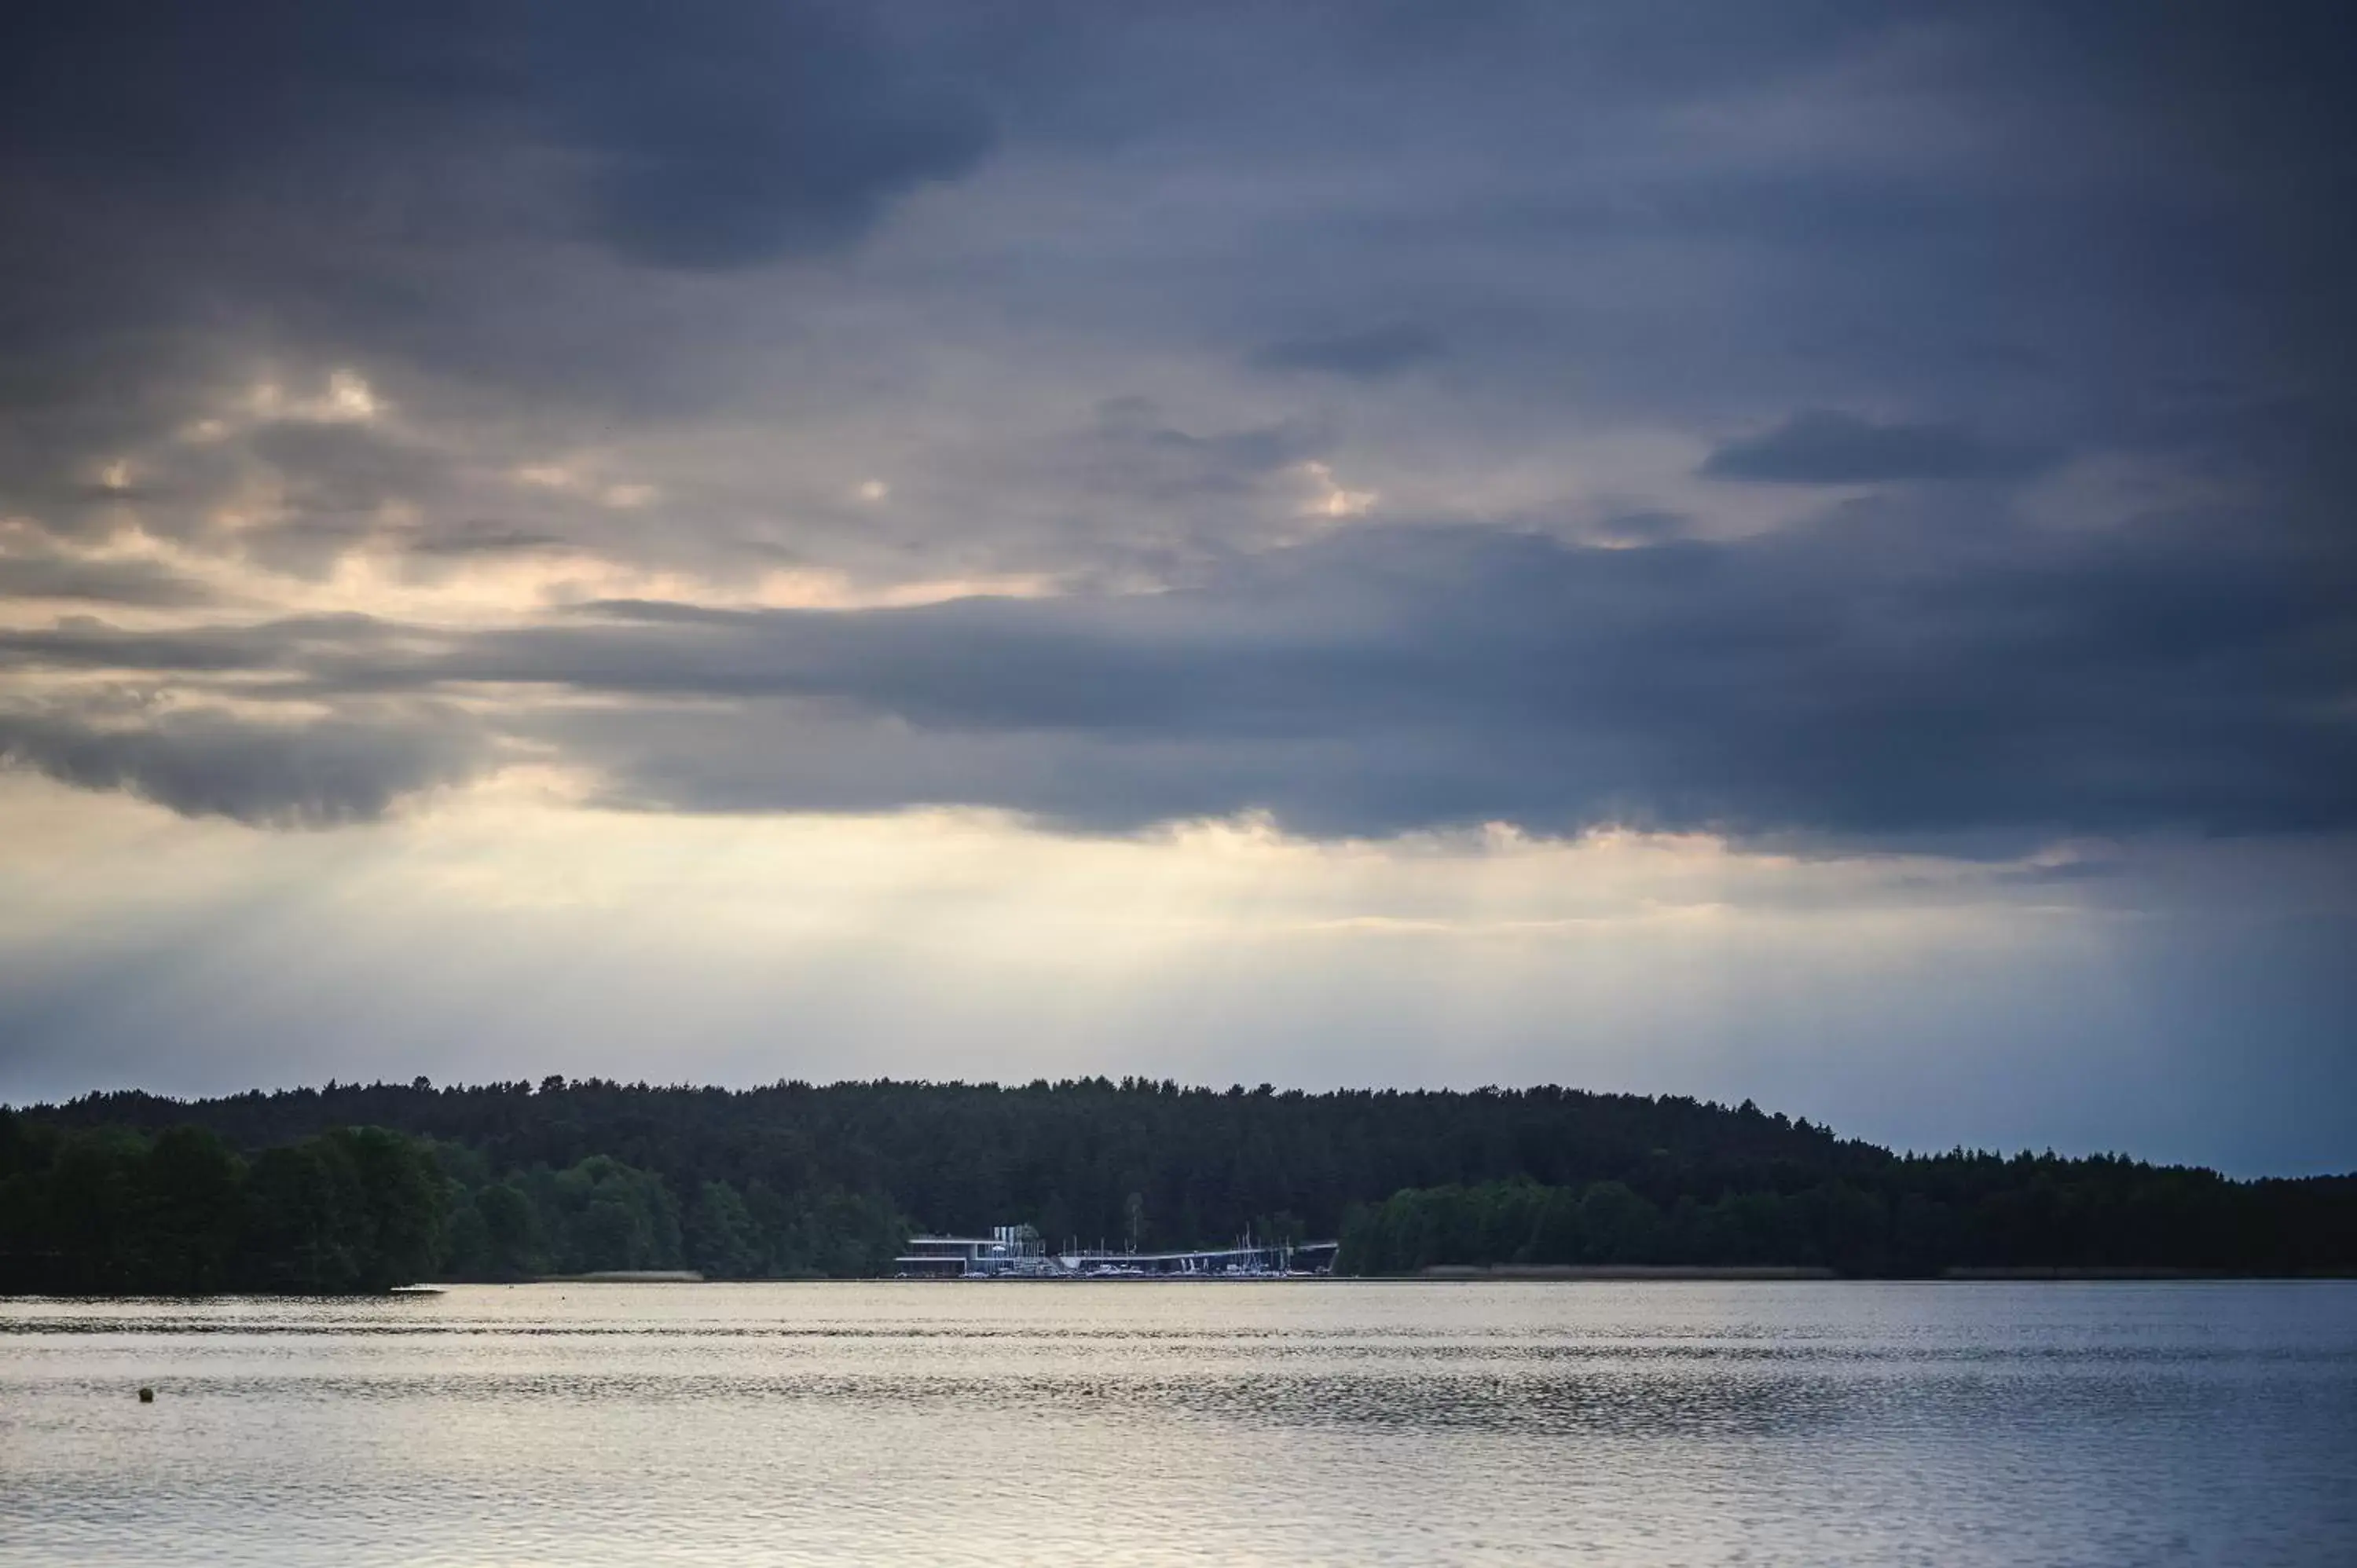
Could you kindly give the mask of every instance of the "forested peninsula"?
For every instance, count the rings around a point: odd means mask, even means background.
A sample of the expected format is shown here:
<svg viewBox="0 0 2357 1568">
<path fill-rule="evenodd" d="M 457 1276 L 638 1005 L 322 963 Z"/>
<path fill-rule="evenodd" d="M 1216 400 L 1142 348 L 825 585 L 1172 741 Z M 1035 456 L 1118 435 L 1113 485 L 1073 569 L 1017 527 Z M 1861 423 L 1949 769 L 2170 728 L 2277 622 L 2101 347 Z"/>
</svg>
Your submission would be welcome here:
<svg viewBox="0 0 2357 1568">
<path fill-rule="evenodd" d="M 344 1084 L 186 1101 L 126 1091 L 0 1112 L 0 1292 L 59 1294 L 346 1293 L 430 1279 L 496 1281 L 609 1270 L 694 1269 L 712 1278 L 858 1277 L 885 1273 L 909 1230 L 971 1231 L 1027 1221 L 1050 1240 L 1155 1248 L 1218 1245 L 1238 1236 L 1342 1239 L 1339 1273 L 1397 1275 L 1451 1266 L 1778 1266 L 1912 1278 L 1962 1271 L 2125 1269 L 2290 1275 L 2357 1270 L 2357 1176 L 2250 1181 L 2124 1158 L 1968 1152 L 1908 1156 L 1754 1106 L 1561 1090 L 1299 1092 L 1097 1079 L 1014 1086 L 878 1081 L 727 1090 L 549 1079 L 533 1085 Z"/>
</svg>

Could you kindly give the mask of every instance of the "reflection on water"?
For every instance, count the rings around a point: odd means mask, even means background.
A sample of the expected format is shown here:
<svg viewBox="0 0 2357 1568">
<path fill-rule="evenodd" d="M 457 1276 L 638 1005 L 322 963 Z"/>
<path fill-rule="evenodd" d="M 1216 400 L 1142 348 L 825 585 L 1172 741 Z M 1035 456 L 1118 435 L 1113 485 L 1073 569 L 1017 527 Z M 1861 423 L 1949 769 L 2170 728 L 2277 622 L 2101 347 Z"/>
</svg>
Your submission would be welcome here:
<svg viewBox="0 0 2357 1568">
<path fill-rule="evenodd" d="M 2357 1563 L 2357 1282 L 2264 1284 L 897 1284 L 463 1287 L 440 1297 L 341 1302 L 0 1302 L 0 1563 Z"/>
</svg>

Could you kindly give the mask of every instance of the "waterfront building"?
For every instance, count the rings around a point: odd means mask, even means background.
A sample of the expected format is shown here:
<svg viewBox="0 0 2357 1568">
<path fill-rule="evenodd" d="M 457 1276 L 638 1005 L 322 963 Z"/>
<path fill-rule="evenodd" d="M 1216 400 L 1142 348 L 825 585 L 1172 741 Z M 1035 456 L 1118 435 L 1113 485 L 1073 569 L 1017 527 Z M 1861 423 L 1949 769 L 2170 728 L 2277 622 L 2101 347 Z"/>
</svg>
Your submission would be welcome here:
<svg viewBox="0 0 2357 1568">
<path fill-rule="evenodd" d="M 895 1262 L 899 1276 L 912 1278 L 1146 1278 L 1267 1279 L 1330 1273 L 1338 1245 L 1333 1241 L 1257 1243 L 1248 1235 L 1231 1248 L 1141 1253 L 1074 1249 L 1050 1255 L 1035 1229 L 1028 1225 L 996 1225 L 986 1238 L 922 1234 L 910 1237 Z"/>
<path fill-rule="evenodd" d="M 1037 1230 L 1030 1224 L 995 1226 L 988 1237 L 919 1235 L 909 1238 L 905 1252 L 895 1259 L 899 1273 L 909 1277 L 1041 1277 L 1063 1272 L 1048 1254 Z"/>
</svg>

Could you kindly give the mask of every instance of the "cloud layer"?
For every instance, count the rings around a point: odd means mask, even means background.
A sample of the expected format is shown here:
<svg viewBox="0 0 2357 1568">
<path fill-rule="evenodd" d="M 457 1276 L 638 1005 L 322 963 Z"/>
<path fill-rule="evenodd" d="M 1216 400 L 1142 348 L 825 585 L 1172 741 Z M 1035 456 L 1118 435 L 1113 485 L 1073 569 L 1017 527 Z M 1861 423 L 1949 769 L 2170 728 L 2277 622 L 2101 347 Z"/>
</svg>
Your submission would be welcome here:
<svg viewBox="0 0 2357 1568">
<path fill-rule="evenodd" d="M 1554 832 L 1618 822 L 1872 843 L 1919 833 L 2313 831 L 2346 823 L 2351 737 L 2350 314 L 2319 263 L 2351 248 L 2346 164 L 2317 156 L 2350 45 L 2320 7 L 2234 22 L 2172 6 L 2059 21 L 2043 6 L 1949 16 L 1838 4 L 1767 24 L 1736 5 L 1699 30 L 1636 6 L 1164 18 L 1029 12 L 985 28 L 954 7 L 493 3 L 333 15 L 254 0 L 189 21 L 80 6 L 13 23 L 0 91 L 0 188 L 12 219 L 0 336 L 0 557 L 15 759 L 69 779 L 253 821 L 340 822 L 525 753 L 591 772 L 597 794 L 657 809 L 802 810 L 979 803 L 1092 830 L 1261 810 L 1306 832 L 1381 834 L 1493 817 Z M 465 767 L 387 697 L 460 703 L 502 749 Z M 332 768 L 304 768 L 305 736 L 337 736 Z"/>
<path fill-rule="evenodd" d="M 2357 788 L 2357 27 L 2345 5 L 1822 3 L 1108 5 L 476 0 L 368 8 L 227 0 L 180 15 L 101 0 L 0 22 L 0 843 L 30 844 L 132 813 L 168 844 L 242 843 L 332 880 L 338 856 L 518 798 L 594 837 L 979 808 L 1017 860 L 1176 843 L 1211 818 L 1413 867 L 1435 833 L 1695 832 L 1764 866 L 1923 857 L 2083 911 L 2133 885 L 2141 918 L 2205 919 L 2220 888 L 2298 926 L 2298 1039 L 2346 1039 L 2346 911 L 2316 912 L 2296 865 L 2342 865 Z M 2213 934 L 2247 979 L 2265 941 L 2202 928 L 2121 963 L 2175 975 Z M 2146 875 L 2188 841 L 2222 845 L 2201 876 Z M 2169 1021 L 2142 1004 L 2104 1015 L 2116 1036 Z M 1659 948 L 1630 984 L 1687 984 Z"/>
<path fill-rule="evenodd" d="M 1559 833 L 1607 825 L 1808 837 L 1871 848 L 1940 836 L 2007 845 L 2092 833 L 2341 832 L 2357 826 L 2357 737 L 2339 706 L 2352 676 L 2342 618 L 2355 591 L 2335 556 L 2220 537 L 2220 524 L 2149 522 L 2129 534 L 1933 530 L 1867 508 L 1745 540 L 1605 549 L 1471 528 L 1362 527 L 1236 559 L 1198 583 L 1149 595 L 1077 594 L 870 609 L 716 609 L 664 601 L 597 602 L 522 625 L 457 631 L 356 618 L 139 633 L 97 621 L 0 635 L 0 663 L 30 675 L 88 671 L 295 708 L 474 700 L 483 726 L 596 775 L 601 796 L 653 810 L 848 811 L 923 805 L 987 805 L 1084 829 L 1129 831 L 1163 821 L 1265 812 L 1294 832 L 1364 836 L 1498 821 Z M 361 817 L 449 773 L 447 750 L 401 716 L 368 748 L 351 733 L 247 725 L 268 743 L 225 748 L 223 725 L 146 730 L 138 768 L 81 763 L 55 716 L 12 753 L 81 783 L 162 777 L 183 753 L 214 789 L 149 789 L 167 803 L 257 820 Z M 322 747 L 326 767 L 289 767 Z"/>
</svg>

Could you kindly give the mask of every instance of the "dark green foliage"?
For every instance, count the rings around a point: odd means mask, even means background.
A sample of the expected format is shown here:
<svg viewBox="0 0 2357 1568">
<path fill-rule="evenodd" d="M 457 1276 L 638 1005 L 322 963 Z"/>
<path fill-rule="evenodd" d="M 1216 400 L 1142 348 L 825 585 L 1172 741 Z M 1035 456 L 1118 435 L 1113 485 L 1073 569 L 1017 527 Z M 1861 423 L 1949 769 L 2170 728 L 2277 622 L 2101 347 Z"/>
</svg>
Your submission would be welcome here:
<svg viewBox="0 0 2357 1568">
<path fill-rule="evenodd" d="M 0 1152 L 14 1168 L 0 1176 L 0 1289 L 81 1294 L 201 1294 L 228 1291 L 330 1294 L 383 1288 L 430 1275 L 441 1253 L 445 1185 L 427 1151 L 414 1140 L 379 1129 L 336 1129 L 244 1159 L 213 1131 L 183 1124 L 147 1138 L 119 1129 L 63 1132 L 0 1112 Z"/>
<path fill-rule="evenodd" d="M 246 1233 L 246 1275 L 257 1289 L 276 1292 L 340 1292 L 357 1288 L 362 1264 L 356 1171 L 324 1135 L 298 1144 L 264 1150 L 254 1159 L 248 1179 L 251 1213 Z"/>
<path fill-rule="evenodd" d="M 705 1181 L 687 1216 L 688 1255 L 691 1266 L 713 1278 L 748 1278 L 764 1272 L 763 1238 L 742 1197 L 726 1182 Z"/>
<path fill-rule="evenodd" d="M 681 1239 L 676 1207 L 662 1179 L 600 1154 L 556 1174 L 542 1168 L 526 1174 L 521 1186 L 533 1202 L 541 1234 L 558 1273 L 680 1267 Z"/>
<path fill-rule="evenodd" d="M 1861 1274 L 1921 1275 L 1956 1266 L 2162 1266 L 2273 1273 L 2357 1267 L 2357 1178 L 2250 1182 L 2118 1159 L 1966 1154 L 1910 1158 L 1753 1107 L 1562 1090 L 1300 1093 L 1099 1079 L 1053 1084 L 785 1083 L 747 1092 L 548 1079 L 442 1090 L 422 1084 L 346 1085 L 186 1103 L 126 1092 L 0 1116 L 0 1269 L 105 1290 L 168 1276 L 176 1288 L 356 1289 L 400 1276 L 501 1280 L 603 1269 L 692 1267 L 719 1278 L 884 1273 L 911 1225 L 954 1232 L 1028 1220 L 1050 1239 L 1160 1246 L 1221 1244 L 1242 1231 L 1346 1239 L 1345 1267 L 1385 1273 L 1450 1262 L 1801 1264 Z M 224 1207 L 178 1204 L 144 1174 L 168 1139 L 187 1191 L 211 1191 Z M 191 1220 L 244 1205 L 227 1230 Z"/>
<path fill-rule="evenodd" d="M 1733 1110 L 1688 1099 L 1596 1095 L 1552 1088 L 1512 1091 L 1306 1093 L 1098 1079 L 1015 1086 L 870 1082 L 817 1086 L 790 1082 L 749 1090 L 636 1086 L 550 1076 L 539 1082 L 437 1089 L 409 1084 L 342 1085 L 182 1103 L 135 1093 L 93 1096 L 32 1113 L 49 1124 L 151 1129 L 192 1121 L 252 1151 L 340 1125 L 372 1124 L 434 1140 L 450 1179 L 470 1191 L 537 1170 L 565 1172 L 598 1155 L 662 1177 L 685 1233 L 707 1182 L 732 1187 L 771 1238 L 844 1195 L 862 1195 L 937 1230 L 970 1232 L 1000 1222 L 1032 1221 L 1049 1237 L 1153 1246 L 1225 1243 L 1247 1225 L 1289 1214 L 1308 1237 L 1335 1236 L 1346 1207 L 1406 1187 L 1523 1177 L 1559 1185 L 1620 1178 L 1661 1201 L 1658 1182 L 1706 1192 L 1782 1183 L 1786 1173 L 1823 1173 L 1889 1158 L 1884 1152 L 1747 1106 Z M 551 1234 L 536 1242 L 552 1267 L 568 1243 Z M 762 1219 L 757 1183 L 789 1211 Z M 833 1242 L 796 1244 L 803 1260 Z"/>
<path fill-rule="evenodd" d="M 604 1155 L 593 1155 L 558 1172 L 539 1165 L 468 1190 L 466 1172 L 484 1166 L 468 1152 L 441 1145 L 452 1191 L 452 1224 L 440 1273 L 455 1279 L 515 1280 L 542 1274 L 689 1268 L 716 1279 L 869 1276 L 886 1272 L 909 1231 L 908 1222 L 888 1201 L 836 1192 L 803 1193 L 787 1199 L 757 1178 L 744 1193 L 723 1180 L 705 1180 L 683 1211 L 665 1178 Z"/>
<path fill-rule="evenodd" d="M 489 1185 L 473 1194 L 469 1208 L 480 1217 L 483 1248 L 478 1271 L 494 1278 L 517 1278 L 537 1271 L 542 1251 L 538 1225 L 530 1199 L 513 1183 L 500 1182 Z"/>
<path fill-rule="evenodd" d="M 690 1210 L 686 1227 L 689 1264 L 709 1277 L 727 1279 L 866 1276 L 886 1273 L 909 1231 L 909 1223 L 888 1201 L 839 1192 L 787 1199 L 758 1179 L 742 1197 L 726 1181 L 705 1181 Z"/>
<path fill-rule="evenodd" d="M 1437 1265 L 1656 1265 L 1824 1267 L 1849 1275 L 1918 1276 L 1951 1269 L 2155 1268 L 2254 1273 L 2297 1273 L 2357 1268 L 2357 1182 L 2343 1178 L 2235 1184 L 2207 1171 L 2157 1168 L 2123 1160 L 1957 1154 L 1889 1159 L 1879 1166 L 1796 1190 L 1726 1191 L 1706 1201 L 1684 1192 L 1664 1206 L 1615 1180 L 1576 1188 L 1517 1181 L 1401 1190 L 1381 1204 L 1354 1208 L 1343 1230 L 1340 1271 L 1364 1275 L 1411 1273 Z"/>
<path fill-rule="evenodd" d="M 221 1290 L 230 1278 L 246 1214 L 242 1162 L 221 1139 L 203 1128 L 179 1127 L 158 1135 L 136 1165 L 133 1229 L 143 1240 L 145 1267 L 156 1274 L 186 1283 L 187 1289 L 199 1293 Z"/>
</svg>

